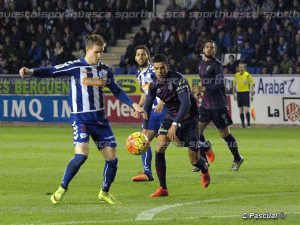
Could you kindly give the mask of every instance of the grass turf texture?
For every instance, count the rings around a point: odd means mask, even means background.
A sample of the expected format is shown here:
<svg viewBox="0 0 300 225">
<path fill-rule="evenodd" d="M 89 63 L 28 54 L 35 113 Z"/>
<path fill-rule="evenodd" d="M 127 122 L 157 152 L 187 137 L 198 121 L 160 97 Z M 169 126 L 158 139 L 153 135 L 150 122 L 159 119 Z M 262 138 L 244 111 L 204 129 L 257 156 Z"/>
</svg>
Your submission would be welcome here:
<svg viewBox="0 0 300 225">
<path fill-rule="evenodd" d="M 131 177 L 141 170 L 141 161 L 140 156 L 130 155 L 125 148 L 125 139 L 131 133 L 138 130 L 136 126 L 113 126 L 114 131 L 119 145 L 118 150 L 119 164 L 117 177 L 110 191 L 123 203 L 118 206 L 112 206 L 99 204 L 97 197 L 102 181 L 102 173 L 104 162 L 101 155 L 91 143 L 89 158 L 71 183 L 67 194 L 59 205 L 53 206 L 50 201 L 50 194 L 56 190 L 60 183 L 66 165 L 73 155 L 72 136 L 72 127 L 41 126 L 37 127 L 19 127 L 1 126 L 0 131 L 1 136 L 0 179 L 0 224 L 51 224 L 55 225 L 74 224 L 203 224 L 299 224 L 300 214 L 300 128 L 269 128 L 231 129 L 237 139 L 241 152 L 245 160 L 239 172 L 231 172 L 232 157 L 224 142 L 214 128 L 207 128 L 205 136 L 212 141 L 217 158 L 210 168 L 212 180 L 208 189 L 201 188 L 199 174 L 190 172 L 192 167 L 189 163 L 186 150 L 176 148 L 172 143 L 167 151 L 167 180 L 170 197 L 152 199 L 148 197 L 158 186 L 158 181 L 154 170 L 155 182 L 137 183 L 131 182 Z M 242 219 L 243 212 L 270 213 L 283 212 L 287 214 L 285 219 L 268 220 Z M 167 208 L 154 215 L 153 219 L 148 221 L 135 221 L 136 217 L 143 211 L 172 204 L 173 208 Z M 154 166 L 154 156 L 152 165 Z"/>
</svg>

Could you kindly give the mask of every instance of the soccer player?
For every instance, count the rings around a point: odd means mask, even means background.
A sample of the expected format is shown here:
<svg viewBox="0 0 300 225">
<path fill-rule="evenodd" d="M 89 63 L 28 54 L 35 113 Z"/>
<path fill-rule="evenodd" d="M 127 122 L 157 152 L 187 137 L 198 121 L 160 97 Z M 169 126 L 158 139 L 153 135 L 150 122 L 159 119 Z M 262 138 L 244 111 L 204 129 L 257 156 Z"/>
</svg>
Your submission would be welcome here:
<svg viewBox="0 0 300 225">
<path fill-rule="evenodd" d="M 136 75 L 138 81 L 142 92 L 139 104 L 140 108 L 144 106 L 146 100 L 146 96 L 148 93 L 149 86 L 155 77 L 155 74 L 153 70 L 153 66 L 149 63 L 150 53 L 149 49 L 145 46 L 142 45 L 135 48 L 135 60 L 138 64 L 139 68 Z M 142 133 L 146 134 L 150 143 L 156 135 L 164 117 L 166 111 L 163 106 L 163 102 L 156 98 L 152 107 L 151 117 L 150 117 L 147 129 L 143 128 Z M 152 155 L 152 151 L 150 145 L 148 149 L 142 156 L 141 155 L 144 172 L 132 178 L 133 181 L 153 181 L 152 168 L 151 170 Z"/>
<path fill-rule="evenodd" d="M 239 110 L 242 127 L 245 128 L 244 117 L 244 111 L 245 111 L 247 123 L 247 127 L 250 128 L 250 115 L 249 111 L 250 103 L 250 98 L 252 103 L 254 95 L 254 89 L 255 83 L 251 74 L 246 71 L 246 65 L 242 62 L 240 62 L 238 66 L 238 71 L 235 75 L 233 84 L 233 88 L 234 100 L 237 101 L 238 106 Z"/>
<path fill-rule="evenodd" d="M 216 50 L 216 44 L 211 40 L 209 40 L 205 43 L 203 51 L 204 55 L 204 60 L 201 61 L 199 67 L 199 74 L 201 81 L 201 85 L 194 89 L 196 95 L 203 94 L 202 102 L 199 108 L 199 132 L 201 142 L 206 140 L 203 133 L 207 125 L 212 121 L 217 128 L 221 137 L 225 140 L 234 158 L 233 163 L 231 167 L 232 171 L 238 171 L 240 167 L 244 160 L 242 156 L 239 153 L 237 143 L 235 138 L 230 132 L 229 126 L 232 124 L 232 120 L 229 114 L 226 94 L 225 93 L 225 86 L 223 70 L 222 64 L 219 60 L 215 58 Z M 203 151 L 199 152 L 203 155 Z"/>
<path fill-rule="evenodd" d="M 167 65 L 167 58 L 163 55 L 160 54 L 153 57 L 153 66 L 157 78 L 150 84 L 146 101 L 144 108 L 146 118 L 151 118 L 151 109 L 156 97 L 159 97 L 165 104 L 167 112 L 162 124 L 158 132 L 157 143 L 158 141 L 155 157 L 155 163 L 157 175 L 159 180 L 160 186 L 150 197 L 155 197 L 168 196 L 168 193 L 166 181 L 166 167 L 165 152 L 170 142 L 173 141 L 177 143 L 181 142 L 181 146 L 188 147 L 188 154 L 191 164 L 200 168 L 202 175 L 202 185 L 205 189 L 210 183 L 210 177 L 208 169 L 208 165 L 204 158 L 199 156 L 198 152 L 199 148 L 199 145 L 204 144 L 198 142 L 197 124 L 197 106 L 196 101 L 192 94 L 187 81 L 181 74 L 173 71 L 169 71 Z M 145 118 L 143 126 L 146 130 L 148 128 L 149 120 Z"/>
<path fill-rule="evenodd" d="M 105 164 L 103 174 L 103 182 L 102 187 L 98 195 L 99 201 L 111 204 L 117 204 L 118 202 L 109 192 L 110 187 L 114 180 L 117 170 L 118 159 L 116 155 L 116 141 L 105 112 L 104 107 L 104 96 L 103 87 L 107 86 L 117 98 L 133 108 L 137 111 L 142 112 L 142 108 L 131 100 L 126 94 L 115 82 L 113 73 L 110 67 L 100 62 L 106 44 L 101 35 L 93 34 L 88 37 L 85 44 L 86 52 L 85 57 L 78 60 L 67 62 L 63 64 L 48 68 L 43 68 L 31 69 L 23 67 L 18 71 L 21 76 L 49 77 L 70 76 L 70 92 L 69 96 L 71 105 L 71 119 L 73 128 L 75 156 L 71 159 L 66 168 L 61 184 L 51 197 L 51 202 L 56 205 L 61 201 L 68 189 L 69 184 L 88 157 L 89 153 L 89 138 L 91 136 L 97 147 L 101 152 L 105 160 Z"/>
</svg>

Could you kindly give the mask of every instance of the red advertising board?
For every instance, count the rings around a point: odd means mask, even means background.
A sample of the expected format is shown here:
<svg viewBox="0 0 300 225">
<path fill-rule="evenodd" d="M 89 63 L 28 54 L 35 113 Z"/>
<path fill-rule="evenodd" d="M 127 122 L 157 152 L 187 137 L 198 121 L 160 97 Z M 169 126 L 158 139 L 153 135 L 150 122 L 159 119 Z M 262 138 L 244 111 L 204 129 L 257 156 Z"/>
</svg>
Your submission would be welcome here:
<svg viewBox="0 0 300 225">
<path fill-rule="evenodd" d="M 136 119 L 133 116 L 133 112 L 135 111 L 124 103 L 117 99 L 113 96 L 108 96 L 108 94 L 105 98 L 105 106 L 106 112 L 110 122 L 115 123 L 136 123 L 140 124 L 142 122 L 142 118 Z M 140 96 L 138 95 L 131 95 L 130 97 L 137 103 L 139 102 Z"/>
</svg>

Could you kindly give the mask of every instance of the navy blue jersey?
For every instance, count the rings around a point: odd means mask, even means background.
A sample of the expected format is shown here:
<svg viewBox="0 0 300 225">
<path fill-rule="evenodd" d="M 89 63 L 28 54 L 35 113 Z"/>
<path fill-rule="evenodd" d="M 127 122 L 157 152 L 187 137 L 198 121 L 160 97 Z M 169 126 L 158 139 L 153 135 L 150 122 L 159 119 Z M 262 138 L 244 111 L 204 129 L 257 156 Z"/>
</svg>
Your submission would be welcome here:
<svg viewBox="0 0 300 225">
<path fill-rule="evenodd" d="M 206 88 L 201 104 L 201 106 L 207 109 L 211 109 L 222 108 L 227 107 L 227 100 L 225 92 L 225 84 L 223 71 L 223 67 L 221 62 L 215 58 L 210 59 L 212 60 L 206 61 L 201 61 L 199 67 L 199 76 L 201 80 L 202 85 Z"/>
<path fill-rule="evenodd" d="M 54 67 L 34 69 L 33 76 L 44 77 L 51 77 L 66 76 L 70 77 L 70 90 L 69 97 L 71 108 L 71 119 L 75 121 L 96 121 L 103 118 L 105 116 L 104 109 L 104 94 L 103 90 L 104 86 L 107 86 L 117 98 L 129 105 L 132 106 L 133 102 L 124 92 L 115 81 L 112 69 L 107 65 L 100 63 L 97 65 L 91 65 L 86 62 L 85 59 L 74 60 L 63 64 L 54 66 Z"/>
<path fill-rule="evenodd" d="M 188 82 L 182 74 L 172 71 L 168 71 L 166 78 L 162 79 L 156 79 L 151 83 L 149 87 L 149 91 L 146 102 L 145 107 L 147 113 L 147 102 L 154 101 L 155 97 L 159 97 L 165 104 L 167 111 L 166 117 L 176 122 L 180 123 L 197 119 L 197 106 L 196 101 L 191 92 Z M 180 110 L 180 106 L 184 104 L 180 96 L 184 93 L 187 98 L 185 101 L 189 101 L 189 107 L 183 114 L 182 118 L 177 118 Z"/>
</svg>

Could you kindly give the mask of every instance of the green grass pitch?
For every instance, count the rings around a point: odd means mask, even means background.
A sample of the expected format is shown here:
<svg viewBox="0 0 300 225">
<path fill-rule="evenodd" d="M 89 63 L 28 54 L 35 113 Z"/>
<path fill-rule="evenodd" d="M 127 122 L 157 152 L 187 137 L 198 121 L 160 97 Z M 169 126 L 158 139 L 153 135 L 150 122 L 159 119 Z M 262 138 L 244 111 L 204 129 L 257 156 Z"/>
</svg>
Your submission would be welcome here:
<svg viewBox="0 0 300 225">
<path fill-rule="evenodd" d="M 118 150 L 119 165 L 116 179 L 110 191 L 123 203 L 117 206 L 112 206 L 101 204 L 96 200 L 102 181 L 102 173 L 104 161 L 101 155 L 91 142 L 90 154 L 89 158 L 70 185 L 68 192 L 61 204 L 53 206 L 50 201 L 50 195 L 59 185 L 66 165 L 73 155 L 72 134 L 72 127 L 45 126 L 19 127 L 1 125 L 0 130 L 1 142 L 0 153 L 0 225 L 15 224 L 63 225 L 74 224 L 118 224 L 122 225 L 143 224 L 201 224 L 205 225 L 232 224 L 300 224 L 300 127 L 236 129 L 231 130 L 237 139 L 240 150 L 245 159 L 244 163 L 239 172 L 231 172 L 232 157 L 224 142 L 214 128 L 208 128 L 205 133 L 207 138 L 211 140 L 216 154 L 216 160 L 210 167 L 212 180 L 208 190 L 201 187 L 199 175 L 191 172 L 192 167 L 189 163 L 186 150 L 177 148 L 171 145 L 167 151 L 167 180 L 170 197 L 152 199 L 147 196 L 159 186 L 156 176 L 154 182 L 138 183 L 133 183 L 130 178 L 141 170 L 141 160 L 139 156 L 130 155 L 124 147 L 125 139 L 130 133 L 138 130 L 138 126 L 113 126 L 114 131 L 119 145 Z M 259 213 L 285 213 L 287 218 L 274 220 L 260 219 L 243 219 L 241 214 L 250 212 Z"/>
</svg>

